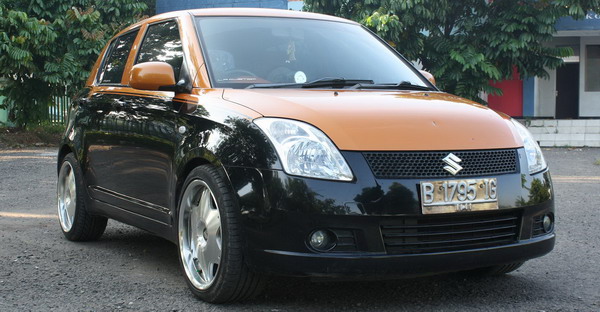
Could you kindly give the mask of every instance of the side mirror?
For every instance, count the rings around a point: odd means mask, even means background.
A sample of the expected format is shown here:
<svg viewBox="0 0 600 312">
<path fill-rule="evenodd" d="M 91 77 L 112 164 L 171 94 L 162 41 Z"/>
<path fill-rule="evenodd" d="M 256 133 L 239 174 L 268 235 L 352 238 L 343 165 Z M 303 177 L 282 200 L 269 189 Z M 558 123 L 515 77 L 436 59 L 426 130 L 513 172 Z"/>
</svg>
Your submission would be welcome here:
<svg viewBox="0 0 600 312">
<path fill-rule="evenodd" d="M 420 72 L 425 78 L 435 86 L 436 84 L 436 82 L 434 76 L 430 73 L 426 71 L 422 70 L 420 70 Z"/>
<path fill-rule="evenodd" d="M 173 91 L 176 85 L 173 68 L 170 64 L 163 62 L 145 62 L 133 66 L 130 73 L 130 78 L 129 82 L 131 87 L 142 90 L 154 90 Z"/>
</svg>

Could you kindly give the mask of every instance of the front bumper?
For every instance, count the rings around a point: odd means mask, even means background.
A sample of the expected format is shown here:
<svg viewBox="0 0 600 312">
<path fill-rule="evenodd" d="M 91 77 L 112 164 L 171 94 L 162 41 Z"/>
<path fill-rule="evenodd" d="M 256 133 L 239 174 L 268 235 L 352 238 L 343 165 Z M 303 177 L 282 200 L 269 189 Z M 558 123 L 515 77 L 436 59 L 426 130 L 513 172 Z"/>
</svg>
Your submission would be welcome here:
<svg viewBox="0 0 600 312">
<path fill-rule="evenodd" d="M 541 216 L 555 214 L 551 179 L 548 171 L 532 175 L 516 173 L 495 176 L 498 181 L 499 210 L 488 212 L 468 212 L 425 217 L 421 214 L 419 198 L 419 179 L 376 179 L 360 153 L 343 152 L 355 175 L 355 181 L 347 182 L 328 181 L 290 176 L 279 170 L 260 170 L 252 168 L 234 167 L 226 168 L 241 211 L 244 230 L 246 263 L 254 270 L 282 275 L 322 277 L 336 277 L 345 276 L 355 278 L 416 276 L 463 270 L 524 261 L 544 255 L 553 249 L 555 236 L 553 232 L 545 233 L 539 230 Z M 493 222 L 504 227 L 504 217 L 513 218 L 514 236 L 497 244 L 492 241 L 481 245 L 469 245 L 463 248 L 455 242 L 449 242 L 447 248 L 444 241 L 437 243 L 438 248 L 420 251 L 394 250 L 386 240 L 384 231 L 387 224 L 413 224 L 421 219 L 441 219 L 445 226 L 465 222 L 463 216 L 468 220 L 482 218 L 480 223 Z M 312 250 L 308 243 L 308 236 L 316 229 L 332 230 L 338 237 L 343 237 L 343 244 L 327 252 L 319 252 Z M 522 151 L 520 168 L 526 168 Z M 463 219 L 452 221 L 454 217 Z"/>
</svg>

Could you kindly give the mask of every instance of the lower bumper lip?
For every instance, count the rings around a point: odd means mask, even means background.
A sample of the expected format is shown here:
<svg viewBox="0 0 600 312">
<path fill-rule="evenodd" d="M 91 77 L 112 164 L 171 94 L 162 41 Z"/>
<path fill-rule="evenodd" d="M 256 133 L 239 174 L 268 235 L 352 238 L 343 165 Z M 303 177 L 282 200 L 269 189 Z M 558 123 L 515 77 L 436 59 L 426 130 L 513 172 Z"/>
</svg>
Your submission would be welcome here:
<svg viewBox="0 0 600 312">
<path fill-rule="evenodd" d="M 256 259 L 257 263 L 252 262 L 258 270 L 284 275 L 318 277 L 347 277 L 351 276 L 356 278 L 367 277 L 411 277 L 465 270 L 502 264 L 520 262 L 545 255 L 554 248 L 555 240 L 555 233 L 523 241 L 509 245 L 471 250 L 409 255 L 390 255 L 383 253 L 324 253 L 320 254 L 292 252 L 275 250 L 259 250 L 252 252 L 252 259 Z"/>
<path fill-rule="evenodd" d="M 543 237 L 533 238 L 512 244 L 493 247 L 453 251 L 437 252 L 422 254 L 407 254 L 395 255 L 384 252 L 363 252 L 333 253 L 314 253 L 294 252 L 278 250 L 265 250 L 262 252 L 269 254 L 295 257 L 319 259 L 345 259 L 364 260 L 371 259 L 375 260 L 380 259 L 390 259 L 411 258 L 445 256 L 460 256 L 464 254 L 476 254 L 482 252 L 492 252 L 496 250 L 503 250 L 517 247 L 521 247 L 538 244 L 542 242 L 555 239 L 555 233 L 551 233 Z"/>
</svg>

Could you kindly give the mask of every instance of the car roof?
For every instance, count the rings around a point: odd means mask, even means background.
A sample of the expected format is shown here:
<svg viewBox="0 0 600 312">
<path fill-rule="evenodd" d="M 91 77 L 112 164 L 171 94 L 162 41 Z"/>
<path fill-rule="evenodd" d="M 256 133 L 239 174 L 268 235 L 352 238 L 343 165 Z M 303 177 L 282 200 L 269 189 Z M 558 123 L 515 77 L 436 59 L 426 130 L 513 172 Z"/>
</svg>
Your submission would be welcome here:
<svg viewBox="0 0 600 312">
<path fill-rule="evenodd" d="M 130 25 L 118 33 L 115 37 L 127 32 L 132 29 L 147 23 L 151 23 L 162 20 L 172 18 L 187 16 L 241 16 L 264 17 L 300 18 L 305 19 L 322 20 L 358 24 L 356 22 L 346 19 L 333 16 L 315 13 L 287 10 L 263 8 L 210 8 L 206 9 L 200 9 L 173 11 L 156 15 Z"/>
<path fill-rule="evenodd" d="M 195 16 L 248 16 L 271 17 L 299 18 L 308 19 L 326 20 L 349 23 L 355 23 L 355 22 L 345 19 L 329 15 L 314 13 L 280 9 L 258 8 L 212 8 L 210 9 L 199 9 L 184 11 L 182 12 L 188 12 Z"/>
</svg>

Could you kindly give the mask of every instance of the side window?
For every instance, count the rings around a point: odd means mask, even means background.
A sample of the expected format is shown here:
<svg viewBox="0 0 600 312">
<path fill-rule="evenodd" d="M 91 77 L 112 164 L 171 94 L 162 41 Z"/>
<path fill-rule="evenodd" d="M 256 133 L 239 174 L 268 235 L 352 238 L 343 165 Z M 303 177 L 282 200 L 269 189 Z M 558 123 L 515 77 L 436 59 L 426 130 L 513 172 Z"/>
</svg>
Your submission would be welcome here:
<svg viewBox="0 0 600 312">
<path fill-rule="evenodd" d="M 173 67 L 176 79 L 179 77 L 183 59 L 183 51 L 178 29 L 177 24 L 174 20 L 166 22 L 150 25 L 142 42 L 136 64 L 141 63 L 155 61 L 165 62 L 169 64 Z"/>
<path fill-rule="evenodd" d="M 107 57 L 104 62 L 102 71 L 99 80 L 101 84 L 113 84 L 121 82 L 125 66 L 133 43 L 137 35 L 138 31 L 134 31 L 121 36 L 116 39 L 111 43 L 110 50 Z"/>
</svg>

